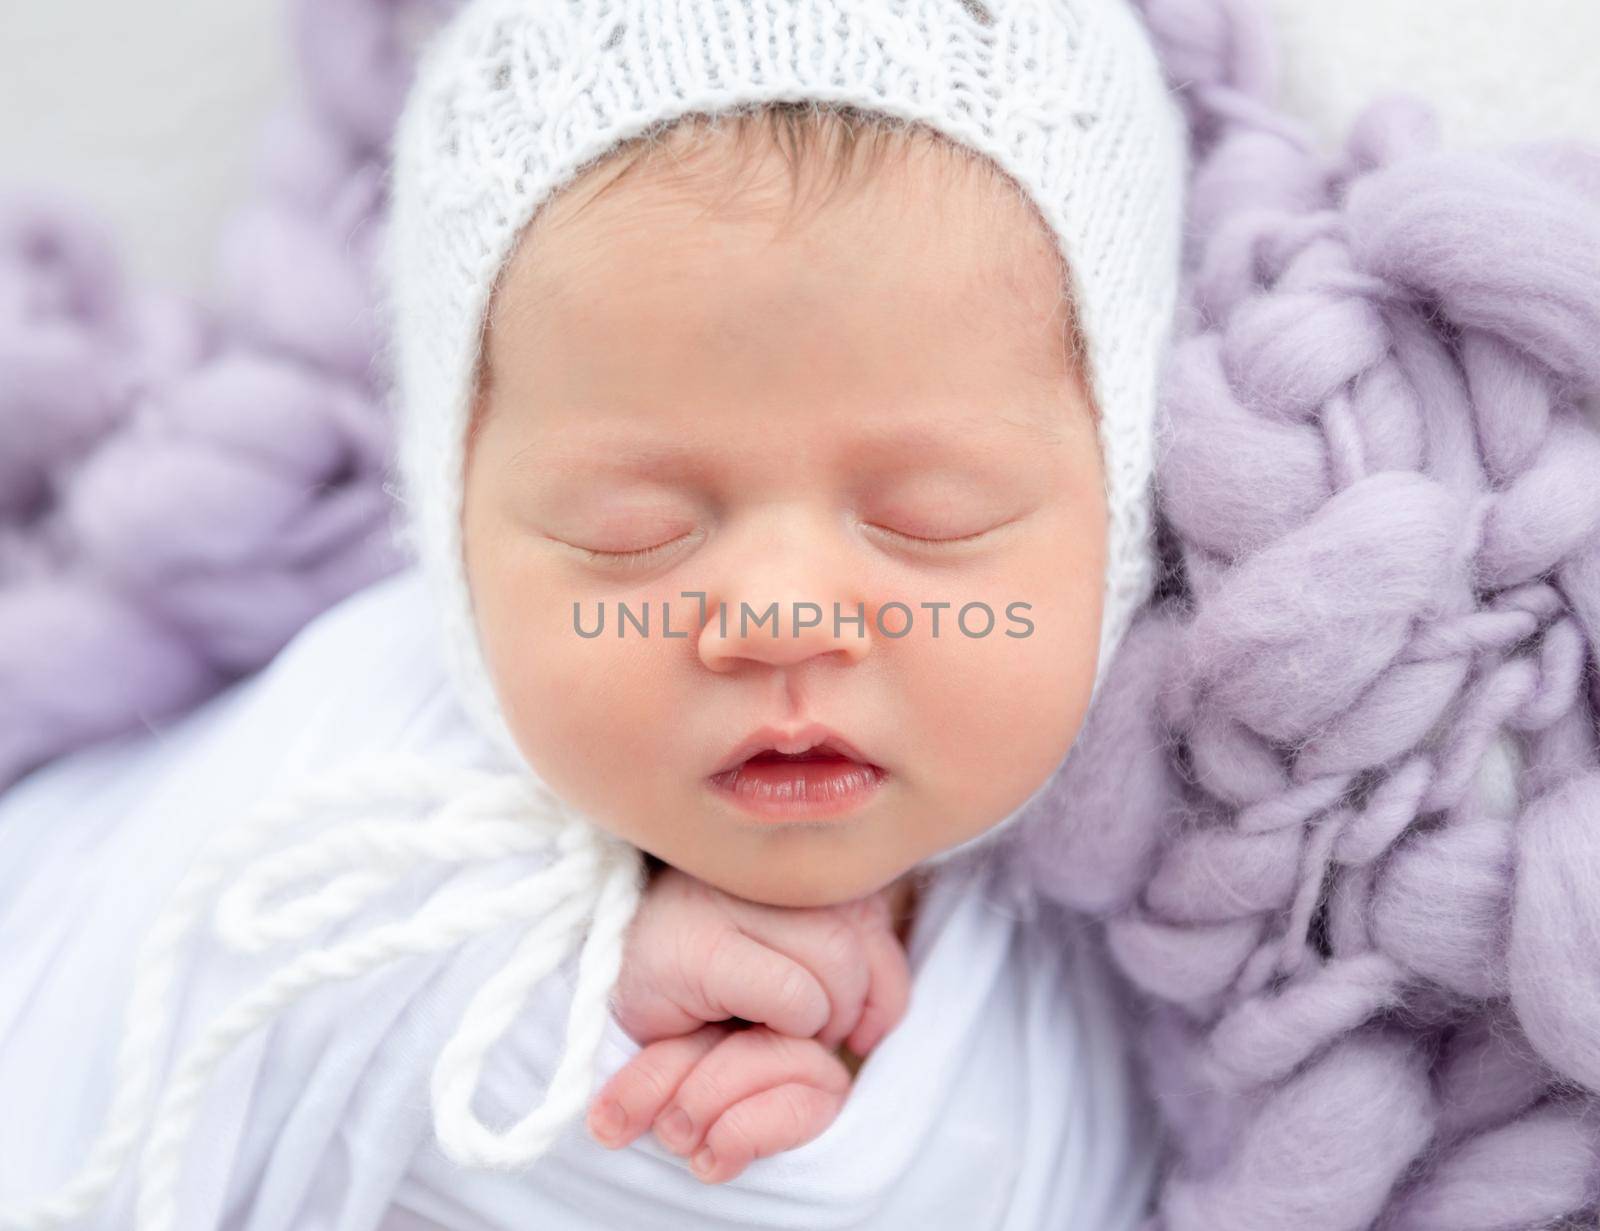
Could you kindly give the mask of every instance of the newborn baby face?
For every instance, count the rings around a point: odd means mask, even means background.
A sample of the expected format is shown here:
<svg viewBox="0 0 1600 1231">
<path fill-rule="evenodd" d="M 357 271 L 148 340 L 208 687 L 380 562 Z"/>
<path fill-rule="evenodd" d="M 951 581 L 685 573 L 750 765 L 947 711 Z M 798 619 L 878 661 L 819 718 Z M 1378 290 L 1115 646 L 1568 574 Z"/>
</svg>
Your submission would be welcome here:
<svg viewBox="0 0 1600 1231">
<path fill-rule="evenodd" d="M 1093 408 L 1069 346 L 1061 266 L 1043 222 L 988 180 L 921 146 L 795 223 L 782 151 L 762 148 L 734 206 L 723 201 L 725 177 L 692 164 L 650 164 L 591 201 L 592 175 L 554 199 L 505 269 L 491 313 L 466 477 L 462 533 L 479 638 L 508 724 L 529 764 L 557 794 L 616 835 L 728 893 L 780 906 L 833 905 L 880 889 L 926 858 L 993 827 L 1045 781 L 1078 735 L 1096 671 L 1108 520 Z"/>
</svg>

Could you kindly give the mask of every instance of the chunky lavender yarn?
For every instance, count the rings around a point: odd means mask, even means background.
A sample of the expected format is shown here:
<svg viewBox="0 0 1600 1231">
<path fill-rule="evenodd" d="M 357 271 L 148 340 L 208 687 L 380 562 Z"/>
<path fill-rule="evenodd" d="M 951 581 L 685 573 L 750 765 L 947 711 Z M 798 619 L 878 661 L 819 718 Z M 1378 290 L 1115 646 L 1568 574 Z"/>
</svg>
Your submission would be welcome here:
<svg viewBox="0 0 1600 1231">
<path fill-rule="evenodd" d="M 1429 112 L 1401 98 L 1372 106 L 1334 157 L 1271 109 L 1273 69 L 1262 19 L 1240 2 L 1151 0 L 1143 6 L 1196 136 L 1185 323 L 1168 372 L 1158 488 L 1169 578 L 1124 645 L 1093 729 L 1084 731 L 1018 848 L 1044 891 L 1100 918 L 1115 962 L 1143 993 L 1141 1046 L 1170 1150 L 1150 1231 L 1522 1231 L 1571 1219 L 1592 1227 L 1600 1187 L 1600 764 L 1594 648 L 1600 635 L 1600 431 L 1583 408 L 1600 388 L 1600 150 L 1566 145 L 1454 154 L 1435 149 Z"/>
<path fill-rule="evenodd" d="M 373 263 L 380 237 L 387 137 L 409 82 L 413 44 L 442 7 L 431 0 L 296 0 L 290 13 L 306 94 L 272 119 L 264 145 L 260 191 L 227 227 L 218 256 L 219 303 L 200 305 L 174 294 L 128 287 L 99 224 L 66 202 L 16 193 L 0 205 L 0 476 L 0 791 L 34 766 L 88 743 L 174 717 L 266 663 L 313 615 L 402 565 L 389 532 L 393 504 L 383 486 L 392 434 L 382 396 Z"/>
</svg>

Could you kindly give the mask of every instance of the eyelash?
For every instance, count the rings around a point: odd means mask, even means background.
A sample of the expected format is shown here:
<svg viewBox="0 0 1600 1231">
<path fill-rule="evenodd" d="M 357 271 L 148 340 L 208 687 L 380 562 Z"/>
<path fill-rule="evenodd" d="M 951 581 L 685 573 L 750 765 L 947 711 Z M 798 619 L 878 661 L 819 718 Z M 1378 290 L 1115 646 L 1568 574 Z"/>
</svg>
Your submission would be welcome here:
<svg viewBox="0 0 1600 1231">
<path fill-rule="evenodd" d="M 992 527 L 963 536 L 939 539 L 916 536 L 889 527 L 872 524 L 873 528 L 881 530 L 898 538 L 922 545 L 937 547 L 950 546 L 974 541 L 986 536 L 1000 527 Z"/>
<path fill-rule="evenodd" d="M 623 564 L 648 558 L 669 548 L 681 541 L 681 537 L 651 547 L 624 552 L 612 552 L 594 549 L 580 548 L 591 562 L 604 562 L 614 564 Z M 991 533 L 1000 527 L 993 527 L 963 536 L 942 539 L 928 538 L 913 535 L 885 526 L 869 523 L 875 528 L 903 540 L 925 546 L 936 547 L 952 546 L 977 540 Z"/>
<path fill-rule="evenodd" d="M 638 560 L 654 555 L 676 544 L 681 539 L 676 539 L 650 547 L 624 552 L 610 552 L 601 550 L 582 548 L 588 559 L 595 562 L 622 563 Z"/>
</svg>

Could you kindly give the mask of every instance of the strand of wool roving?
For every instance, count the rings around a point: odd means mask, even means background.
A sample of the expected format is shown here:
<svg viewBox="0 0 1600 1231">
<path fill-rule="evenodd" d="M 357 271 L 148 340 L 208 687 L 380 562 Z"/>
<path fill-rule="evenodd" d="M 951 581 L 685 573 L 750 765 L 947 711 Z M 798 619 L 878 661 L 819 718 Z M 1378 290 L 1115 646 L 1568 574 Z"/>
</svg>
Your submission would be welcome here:
<svg viewBox="0 0 1600 1231">
<path fill-rule="evenodd" d="M 66 201 L 19 193 L 0 204 L 0 510 L 0 791 L 33 767 L 84 745 L 178 715 L 266 663 L 310 618 L 403 563 L 389 532 L 393 504 L 382 483 L 391 435 L 381 390 L 373 263 L 381 238 L 387 141 L 411 75 L 412 46 L 444 0 L 294 0 L 289 13 L 304 92 L 273 117 L 265 137 L 258 190 L 226 225 L 217 259 L 218 303 L 201 305 L 177 294 L 128 285 L 100 223 Z"/>
<path fill-rule="evenodd" d="M 1041 818 L 1016 848 L 1045 891 L 1102 919 L 1110 953 L 1142 994 L 1140 1044 L 1169 1149 L 1150 1231 L 1516 1231 L 1594 1216 L 1600 1173 L 1600 768 L 1595 726 L 1600 609 L 1600 432 L 1587 408 L 1600 388 L 1600 149 L 1563 144 L 1453 153 L 1438 149 L 1429 111 L 1402 97 L 1374 104 L 1334 155 L 1274 111 L 1267 28 L 1243 2 L 1150 0 L 1142 6 L 1192 121 L 1195 155 L 1184 321 L 1167 376 L 1158 487 L 1167 579 L 1120 654 L 1103 709 L 1069 755 Z"/>
</svg>

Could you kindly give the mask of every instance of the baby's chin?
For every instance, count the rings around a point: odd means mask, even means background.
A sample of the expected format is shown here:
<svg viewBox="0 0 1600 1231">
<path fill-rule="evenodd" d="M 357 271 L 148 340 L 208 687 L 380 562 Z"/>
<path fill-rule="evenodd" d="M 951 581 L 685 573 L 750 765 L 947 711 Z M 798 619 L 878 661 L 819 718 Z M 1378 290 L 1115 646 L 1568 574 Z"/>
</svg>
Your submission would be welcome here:
<svg viewBox="0 0 1600 1231">
<path fill-rule="evenodd" d="M 785 908 L 824 908 L 855 901 L 886 888 L 948 847 L 968 838 L 970 826 L 957 826 L 898 775 L 891 776 L 876 797 L 848 815 L 814 820 L 759 820 L 738 814 L 708 791 L 674 799 L 672 788 L 657 782 L 651 790 L 595 799 L 581 810 L 595 823 L 679 871 L 731 895 L 755 902 Z"/>
<path fill-rule="evenodd" d="M 772 882 L 769 877 L 759 876 L 722 878 L 717 881 L 707 881 L 726 893 L 770 906 L 788 908 L 819 908 L 839 905 L 867 896 L 892 883 L 898 876 L 891 876 L 886 880 L 876 877 L 820 883 L 787 879 Z"/>
<path fill-rule="evenodd" d="M 764 853 L 737 854 L 725 848 L 711 851 L 656 852 L 664 861 L 722 891 L 747 900 L 785 908 L 828 907 L 854 901 L 889 886 L 919 862 L 912 855 L 869 852 L 832 843 L 785 842 L 783 850 Z"/>
</svg>

